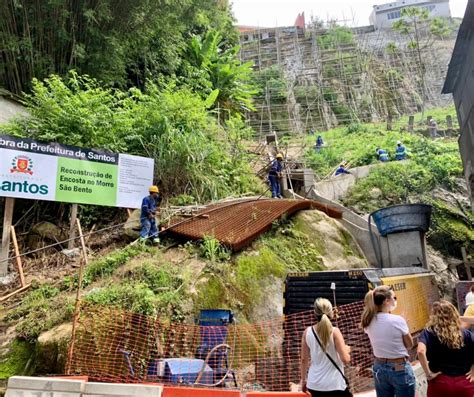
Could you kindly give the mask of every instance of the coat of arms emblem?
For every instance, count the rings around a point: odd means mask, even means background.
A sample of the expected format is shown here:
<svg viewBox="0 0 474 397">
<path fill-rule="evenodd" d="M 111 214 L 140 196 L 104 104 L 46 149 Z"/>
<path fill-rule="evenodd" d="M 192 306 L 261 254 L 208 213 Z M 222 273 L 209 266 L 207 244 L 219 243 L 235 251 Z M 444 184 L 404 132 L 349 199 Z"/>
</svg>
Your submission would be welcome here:
<svg viewBox="0 0 474 397">
<path fill-rule="evenodd" d="M 33 167 L 33 163 L 32 159 L 26 156 L 21 155 L 13 158 L 12 163 L 12 167 L 10 170 L 11 173 L 22 173 L 32 175 L 33 173 L 32 169 Z"/>
</svg>

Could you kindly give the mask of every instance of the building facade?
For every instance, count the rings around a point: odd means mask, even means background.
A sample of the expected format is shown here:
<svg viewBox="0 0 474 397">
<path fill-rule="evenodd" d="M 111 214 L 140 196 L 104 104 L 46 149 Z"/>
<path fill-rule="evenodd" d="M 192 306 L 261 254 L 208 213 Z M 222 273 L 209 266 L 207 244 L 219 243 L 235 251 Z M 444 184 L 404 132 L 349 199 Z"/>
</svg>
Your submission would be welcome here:
<svg viewBox="0 0 474 397">
<path fill-rule="evenodd" d="M 463 164 L 464 174 L 468 186 L 471 202 L 472 209 L 474 212 L 474 0 L 469 0 L 463 20 L 459 30 L 442 93 L 452 93 L 455 104 L 461 132 L 459 140 L 459 146 Z"/>
<path fill-rule="evenodd" d="M 391 28 L 392 24 L 400 19 L 401 19 L 401 12 L 403 8 L 412 7 L 418 7 L 428 9 L 430 18 L 441 17 L 451 17 L 451 14 L 449 6 L 449 0 L 401 0 L 393 2 L 379 5 L 374 5 L 372 12 L 369 18 L 371 24 L 377 29 L 384 29 Z"/>
</svg>

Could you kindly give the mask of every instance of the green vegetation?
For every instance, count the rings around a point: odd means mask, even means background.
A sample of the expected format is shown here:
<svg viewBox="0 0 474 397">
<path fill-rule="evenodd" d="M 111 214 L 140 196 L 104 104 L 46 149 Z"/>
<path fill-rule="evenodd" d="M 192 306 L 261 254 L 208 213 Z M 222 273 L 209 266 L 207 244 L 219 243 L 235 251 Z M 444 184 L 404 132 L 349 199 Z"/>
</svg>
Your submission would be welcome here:
<svg viewBox="0 0 474 397">
<path fill-rule="evenodd" d="M 372 169 L 368 177 L 360 179 L 343 200 L 344 204 L 360 213 L 369 213 L 377 209 L 392 205 L 415 202 L 423 202 L 433 205 L 432 226 L 428 235 L 428 242 L 435 248 L 448 255 L 460 256 L 460 246 L 465 246 L 468 252 L 474 248 L 473 218 L 468 209 L 454 199 L 446 201 L 437 197 L 436 192 L 459 193 L 459 178 L 462 178 L 462 165 L 456 138 L 432 139 L 425 138 L 421 133 L 426 133 L 428 127 L 423 123 L 415 125 L 413 134 L 405 132 L 409 117 L 405 116 L 394 122 L 393 131 L 386 131 L 386 126 L 381 124 L 352 124 L 347 127 L 340 127 L 321 133 L 327 146 L 317 153 L 311 148 L 306 153 L 307 162 L 315 171 L 317 176 L 324 179 L 333 171 L 342 160 L 347 160 L 352 167 L 379 163 L 374 149 L 378 146 L 389 151 L 390 160 L 394 160 L 396 143 L 400 139 L 407 148 L 409 162 L 392 161 Z M 454 108 L 430 109 L 427 113 L 439 121 L 438 128 L 442 130 L 447 128 L 445 121 L 447 115 L 455 115 Z M 314 144 L 312 137 L 308 138 L 308 143 Z M 454 123 L 453 128 L 459 127 Z"/>
<path fill-rule="evenodd" d="M 340 127 L 321 133 L 327 146 L 317 154 L 312 147 L 315 138 L 309 136 L 306 141 L 310 147 L 306 153 L 307 164 L 313 169 L 318 177 L 324 178 L 330 174 L 342 160 L 348 161 L 351 167 L 367 165 L 379 162 L 375 150 L 377 146 L 387 150 L 391 159 L 395 157 L 396 141 L 401 140 L 408 150 L 408 158 L 424 169 L 425 175 L 429 175 L 428 180 L 433 180 L 431 187 L 438 185 L 451 187 L 455 179 L 461 176 L 462 166 L 456 139 L 431 140 L 418 133 L 413 134 L 405 132 L 408 118 L 402 118 L 394 124 L 394 131 L 387 131 L 384 124 L 352 124 L 346 127 Z M 454 110 L 450 108 L 446 110 L 429 110 L 430 115 L 441 121 L 446 114 L 454 115 Z M 427 132 L 427 126 L 416 126 L 415 131 Z M 445 124 L 440 122 L 440 129 L 445 128 Z M 386 173 L 396 172 L 389 168 Z"/>
<path fill-rule="evenodd" d="M 55 326 L 71 319 L 74 308 L 74 301 L 72 296 L 66 296 L 60 293 L 60 289 L 48 284 L 44 284 L 31 291 L 23 300 L 19 306 L 8 312 L 6 317 L 6 321 L 13 322 L 17 322 L 16 331 L 18 336 L 33 343 L 39 335 L 44 331 L 48 330 Z"/>
<path fill-rule="evenodd" d="M 224 1 L 195 0 L 191 2 L 183 0 L 159 3 L 142 0 L 125 1 L 101 0 L 66 2 L 31 2 L 7 0 L 0 9 L 0 47 L 4 53 L 0 66 L 0 81 L 4 82 L 5 88 L 17 94 L 28 91 L 33 77 L 42 79 L 51 74 L 66 75 L 69 70 L 73 69 L 96 78 L 106 85 L 123 88 L 134 86 L 143 89 L 149 79 L 155 79 L 160 76 L 187 75 L 185 57 L 187 44 L 193 35 L 202 35 L 212 29 L 216 30 L 225 38 L 224 42 L 228 47 L 238 43 L 238 34 L 233 25 L 233 20 L 228 2 Z"/>
<path fill-rule="evenodd" d="M 330 49 L 335 48 L 339 46 L 350 45 L 355 45 L 354 38 L 352 31 L 348 28 L 343 26 L 335 26 L 329 29 L 328 29 L 326 33 L 322 35 L 317 37 L 317 42 L 321 49 Z"/>
<path fill-rule="evenodd" d="M 253 252 L 240 254 L 233 262 L 229 262 L 206 266 L 203 275 L 203 280 L 198 287 L 198 294 L 194 300 L 196 310 L 202 308 L 226 306 L 234 308 L 248 318 L 262 299 L 262 291 L 266 289 L 268 283 L 280 282 L 281 278 L 289 271 L 314 271 L 323 269 L 321 256 L 324 252 L 324 241 L 317 241 L 316 232 L 299 220 L 294 223 L 286 221 L 278 222 L 273 230 L 259 238 L 253 245 Z"/>
<path fill-rule="evenodd" d="M 139 246 L 128 246 L 123 249 L 112 253 L 107 256 L 98 259 L 92 262 L 85 268 L 83 278 L 82 287 L 85 288 L 100 278 L 105 278 L 110 276 L 115 272 L 117 268 L 123 265 L 132 258 L 145 252 L 151 252 L 151 248 Z M 78 282 L 78 275 L 71 277 L 66 277 L 64 280 L 64 287 L 70 289 L 77 288 Z"/>
<path fill-rule="evenodd" d="M 26 341 L 14 340 L 9 347 L 8 356 L 4 359 L 0 359 L 0 379 L 6 379 L 15 375 L 28 375 L 32 374 L 34 366 L 32 359 L 34 356 L 34 345 L 33 345 Z"/>
<path fill-rule="evenodd" d="M 212 236 L 205 236 L 200 246 L 201 253 L 203 257 L 211 261 L 211 262 L 222 261 L 230 259 L 231 253 L 230 251 L 220 244 L 218 240 Z"/>
<path fill-rule="evenodd" d="M 240 141 L 251 134 L 242 121 L 232 116 L 227 119 L 225 126 L 221 126 L 207 108 L 212 105 L 214 98 L 210 102 L 193 93 L 189 88 L 177 88 L 175 82 L 149 83 L 146 93 L 133 89 L 122 91 L 102 87 L 97 80 L 71 72 L 65 80 L 55 75 L 42 82 L 35 80 L 31 94 L 26 96 L 26 104 L 32 116 L 3 127 L 3 131 L 16 136 L 26 136 L 43 141 L 53 141 L 87 147 L 101 147 L 106 149 L 151 157 L 155 160 L 155 178 L 163 180 L 163 190 L 174 195 L 184 194 L 200 202 L 225 196 L 255 191 L 256 183 Z"/>
</svg>

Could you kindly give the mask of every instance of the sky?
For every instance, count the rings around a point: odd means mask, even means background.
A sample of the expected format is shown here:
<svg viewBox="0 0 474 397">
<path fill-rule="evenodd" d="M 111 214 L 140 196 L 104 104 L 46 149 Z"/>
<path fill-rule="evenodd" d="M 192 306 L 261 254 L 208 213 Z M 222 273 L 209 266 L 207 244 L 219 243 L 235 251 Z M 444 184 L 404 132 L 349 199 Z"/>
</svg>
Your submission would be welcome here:
<svg viewBox="0 0 474 397">
<path fill-rule="evenodd" d="M 231 0 L 233 12 L 237 20 L 239 25 L 247 25 L 264 27 L 287 26 L 292 26 L 298 14 L 303 11 L 305 12 L 306 23 L 310 21 L 310 16 L 314 15 L 326 21 L 331 19 L 344 20 L 348 26 L 361 26 L 369 24 L 369 16 L 372 10 L 373 4 L 383 4 L 390 1 L 364 0 L 288 0 L 284 1 L 280 0 Z M 453 17 L 463 17 L 468 0 L 450 0 L 450 8 Z"/>
</svg>

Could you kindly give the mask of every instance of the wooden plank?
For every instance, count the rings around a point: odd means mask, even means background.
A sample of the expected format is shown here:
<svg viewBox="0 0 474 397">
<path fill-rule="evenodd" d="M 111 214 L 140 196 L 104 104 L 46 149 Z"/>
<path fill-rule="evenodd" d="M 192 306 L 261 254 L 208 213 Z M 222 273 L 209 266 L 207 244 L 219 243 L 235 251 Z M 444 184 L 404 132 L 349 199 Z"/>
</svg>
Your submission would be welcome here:
<svg viewBox="0 0 474 397">
<path fill-rule="evenodd" d="M 6 275 L 8 271 L 8 260 L 10 240 L 10 236 L 13 214 L 15 200 L 14 198 L 6 197 L 5 200 L 5 207 L 3 223 L 3 228 L 1 248 L 0 255 L 0 276 Z"/>
<path fill-rule="evenodd" d="M 19 274 L 21 287 L 24 287 L 26 284 L 24 275 L 20 253 L 15 230 L 14 226 L 11 226 L 11 236 L 14 246 L 14 250 L 16 258 L 15 257 L 18 271 Z"/>
<path fill-rule="evenodd" d="M 18 289 L 7 295 L 0 297 L 0 303 L 4 302 L 5 301 L 11 297 L 19 293 L 26 291 L 31 285 L 32 284 L 28 284 Z"/>
<path fill-rule="evenodd" d="M 78 287 L 77 288 L 75 306 L 73 318 L 73 322 L 71 336 L 71 341 L 68 352 L 68 357 L 66 367 L 66 374 L 70 374 L 72 361 L 74 350 L 76 329 L 80 314 L 81 298 L 81 293 L 84 271 L 84 269 L 88 262 L 86 246 L 79 217 L 76 221 L 80 239 L 82 249 L 83 257 L 79 271 Z"/>
<path fill-rule="evenodd" d="M 71 205 L 70 218 L 69 238 L 68 245 L 68 249 L 73 249 L 75 244 L 75 240 L 73 240 L 75 237 L 76 222 L 78 210 L 78 204 L 73 204 Z"/>
</svg>

